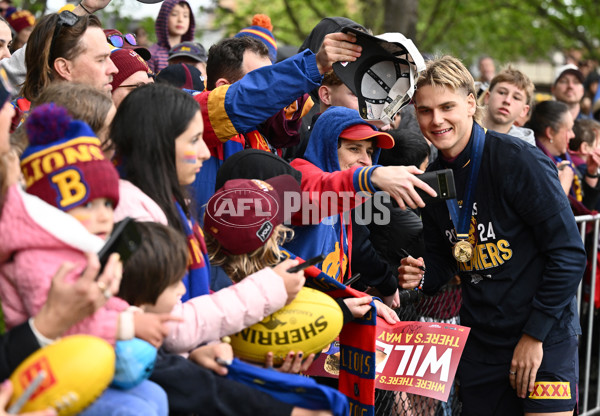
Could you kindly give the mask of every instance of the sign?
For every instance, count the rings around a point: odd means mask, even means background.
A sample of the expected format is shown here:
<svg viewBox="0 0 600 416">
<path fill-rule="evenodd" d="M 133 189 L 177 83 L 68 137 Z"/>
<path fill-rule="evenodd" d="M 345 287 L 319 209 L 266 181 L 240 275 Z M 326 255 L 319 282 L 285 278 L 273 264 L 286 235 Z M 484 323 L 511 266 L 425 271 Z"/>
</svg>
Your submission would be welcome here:
<svg viewBox="0 0 600 416">
<path fill-rule="evenodd" d="M 377 326 L 376 351 L 376 389 L 400 391 L 447 401 L 470 328 L 457 325 L 434 322 L 401 322 L 391 326 L 378 317 Z M 335 377 L 339 374 L 339 345 L 336 341 L 325 349 L 308 371 L 308 375 Z"/>
</svg>

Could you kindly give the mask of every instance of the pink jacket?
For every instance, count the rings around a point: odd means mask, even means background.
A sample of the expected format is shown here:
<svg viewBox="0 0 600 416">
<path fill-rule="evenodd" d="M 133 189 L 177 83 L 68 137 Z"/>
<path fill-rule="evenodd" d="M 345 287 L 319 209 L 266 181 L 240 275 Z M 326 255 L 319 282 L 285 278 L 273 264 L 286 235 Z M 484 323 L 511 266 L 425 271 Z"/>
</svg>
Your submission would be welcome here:
<svg viewBox="0 0 600 416">
<path fill-rule="evenodd" d="M 76 270 L 66 280 L 75 281 L 85 267 L 86 261 L 84 252 L 97 252 L 105 244 L 103 240 L 91 234 L 73 217 L 55 208 L 36 197 L 26 193 L 17 185 L 13 185 L 7 191 L 0 217 L 0 294 L 7 327 L 11 328 L 36 315 L 45 302 L 54 275 L 62 263 L 68 261 L 76 265 Z M 126 301 L 113 297 L 100 309 L 71 328 L 66 334 L 84 333 L 99 336 L 114 345 L 117 333 L 119 313 L 128 307 Z"/>
<path fill-rule="evenodd" d="M 114 212 L 114 222 L 122 221 L 127 215 L 137 221 L 144 221 L 160 223 L 164 225 L 168 225 L 168 221 L 164 213 L 157 203 L 136 186 L 127 180 L 119 179 L 119 193 L 120 197 L 119 202 Z"/>
<path fill-rule="evenodd" d="M 170 331 L 168 336 L 165 340 L 164 345 L 169 351 L 176 353 L 186 353 L 203 343 L 220 339 L 222 336 L 229 335 L 260 321 L 272 313 L 284 306 L 287 300 L 287 294 L 282 278 L 271 269 L 267 268 L 262 270 L 247 277 L 241 282 L 211 294 L 197 297 L 176 305 L 171 315 L 182 317 L 184 322 L 178 323 L 170 323 Z M 157 222 L 161 222 L 154 206 L 160 210 L 156 204 L 138 188 L 126 181 L 122 181 L 134 188 L 134 192 L 122 191 L 117 211 L 115 211 L 115 222 L 127 216 L 138 219 L 153 219 Z M 134 201 L 146 201 L 147 197 L 152 203 L 139 204 Z"/>
<path fill-rule="evenodd" d="M 198 296 L 176 306 L 170 314 L 184 318 L 183 323 L 171 323 L 169 334 L 163 343 L 167 350 L 176 353 L 185 353 L 204 343 L 217 340 L 224 336 L 233 334 L 260 321 L 269 315 L 283 307 L 287 300 L 287 294 L 282 278 L 268 267 L 247 277 L 239 283 L 233 285 L 208 295 Z"/>
</svg>

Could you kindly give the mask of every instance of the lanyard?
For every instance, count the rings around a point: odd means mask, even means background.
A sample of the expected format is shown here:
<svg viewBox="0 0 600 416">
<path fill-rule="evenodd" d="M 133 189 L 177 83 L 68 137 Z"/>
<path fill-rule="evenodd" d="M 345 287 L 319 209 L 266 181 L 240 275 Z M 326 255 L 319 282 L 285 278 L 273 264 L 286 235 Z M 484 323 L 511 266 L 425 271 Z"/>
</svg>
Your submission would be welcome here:
<svg viewBox="0 0 600 416">
<path fill-rule="evenodd" d="M 485 142 L 485 132 L 483 128 L 476 123 L 473 123 L 473 144 L 471 149 L 470 158 L 471 165 L 467 182 L 467 186 L 463 203 L 462 210 L 459 209 L 458 203 L 456 198 L 445 200 L 458 237 L 461 241 L 467 239 L 470 225 L 470 219 L 471 215 L 475 189 L 477 182 L 478 174 L 481 163 L 482 155 Z"/>
</svg>

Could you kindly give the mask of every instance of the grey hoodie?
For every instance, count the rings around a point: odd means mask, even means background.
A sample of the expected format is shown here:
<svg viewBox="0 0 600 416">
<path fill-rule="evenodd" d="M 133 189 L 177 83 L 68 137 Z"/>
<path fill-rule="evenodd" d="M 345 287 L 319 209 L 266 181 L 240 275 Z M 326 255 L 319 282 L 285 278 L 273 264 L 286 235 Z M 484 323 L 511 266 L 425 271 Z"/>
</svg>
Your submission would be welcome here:
<svg viewBox="0 0 600 416">
<path fill-rule="evenodd" d="M 507 134 L 521 139 L 534 146 L 536 145 L 535 140 L 534 132 L 528 128 L 520 127 L 513 125 Z"/>
</svg>

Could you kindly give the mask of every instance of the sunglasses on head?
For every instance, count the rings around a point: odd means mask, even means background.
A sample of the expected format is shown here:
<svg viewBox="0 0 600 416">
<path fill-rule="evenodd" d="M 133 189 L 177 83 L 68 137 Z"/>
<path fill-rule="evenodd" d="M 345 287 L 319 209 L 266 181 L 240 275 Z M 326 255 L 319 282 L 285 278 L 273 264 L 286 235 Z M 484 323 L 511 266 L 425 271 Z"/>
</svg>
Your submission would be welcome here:
<svg viewBox="0 0 600 416">
<path fill-rule="evenodd" d="M 75 25 L 78 21 L 79 17 L 70 11 L 66 10 L 58 14 L 58 19 L 56 25 L 52 38 L 50 48 L 50 57 L 52 57 L 52 52 L 54 48 L 55 42 L 63 26 L 71 27 Z"/>
<path fill-rule="evenodd" d="M 108 42 L 113 46 L 119 48 L 123 47 L 124 41 L 133 46 L 137 46 L 137 41 L 135 35 L 132 33 L 128 33 L 124 35 L 115 34 L 109 35 L 107 38 Z"/>
</svg>

